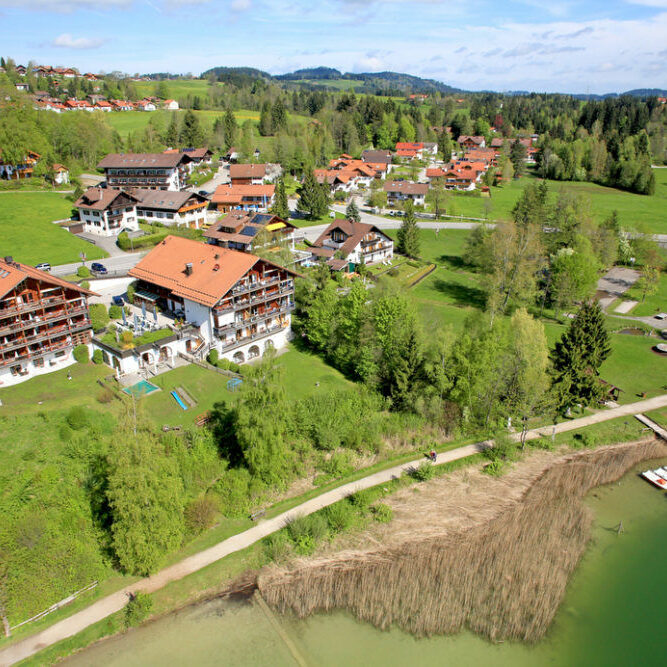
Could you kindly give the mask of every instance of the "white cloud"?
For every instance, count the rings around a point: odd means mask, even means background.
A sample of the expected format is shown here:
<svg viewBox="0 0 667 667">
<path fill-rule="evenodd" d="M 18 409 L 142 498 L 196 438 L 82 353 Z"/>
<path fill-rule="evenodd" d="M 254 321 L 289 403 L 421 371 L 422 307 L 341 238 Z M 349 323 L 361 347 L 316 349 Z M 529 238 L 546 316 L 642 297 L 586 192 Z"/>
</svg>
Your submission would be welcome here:
<svg viewBox="0 0 667 667">
<path fill-rule="evenodd" d="M 386 68 L 384 61 L 376 55 L 368 53 L 356 61 L 354 65 L 354 71 L 359 72 L 372 72 L 381 71 Z"/>
<path fill-rule="evenodd" d="M 63 33 L 54 39 L 51 45 L 58 48 L 79 49 L 93 49 L 98 48 L 104 44 L 107 40 L 99 38 L 84 38 L 86 37 L 74 38 L 70 33 Z"/>
<path fill-rule="evenodd" d="M 232 0 L 230 7 L 233 11 L 241 12 L 250 9 L 251 5 L 251 0 Z"/>
</svg>

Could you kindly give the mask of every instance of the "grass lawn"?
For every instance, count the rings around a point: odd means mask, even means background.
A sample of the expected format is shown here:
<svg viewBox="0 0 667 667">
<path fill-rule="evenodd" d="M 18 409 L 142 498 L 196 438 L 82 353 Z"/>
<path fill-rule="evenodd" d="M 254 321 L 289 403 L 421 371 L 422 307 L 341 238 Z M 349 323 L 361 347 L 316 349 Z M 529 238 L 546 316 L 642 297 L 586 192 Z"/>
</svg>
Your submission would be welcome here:
<svg viewBox="0 0 667 667">
<path fill-rule="evenodd" d="M 549 189 L 554 197 L 561 191 L 578 193 L 590 198 L 593 213 L 600 220 L 607 218 L 613 210 L 617 210 L 622 227 L 631 228 L 644 225 L 649 232 L 667 234 L 667 169 L 655 169 L 656 191 L 652 196 L 639 195 L 590 183 L 574 182 L 548 181 Z M 509 219 L 514 205 L 525 187 L 536 179 L 531 174 L 501 187 L 492 187 L 491 199 L 456 193 L 446 204 L 448 214 L 480 218 L 499 219 Z M 490 203 L 490 209 L 487 216 L 484 203 Z"/>
<path fill-rule="evenodd" d="M 142 407 L 146 415 L 160 425 L 191 425 L 196 416 L 213 408 L 214 403 L 234 401 L 238 395 L 227 390 L 227 376 L 193 365 L 188 365 L 152 378 L 151 382 L 160 387 L 163 391 L 154 393 L 142 399 Z M 297 400 L 316 392 L 325 392 L 331 389 L 352 386 L 339 372 L 326 364 L 320 357 L 297 349 L 293 344 L 288 351 L 278 357 L 278 362 L 285 368 L 285 387 L 288 397 Z M 180 408 L 169 392 L 180 386 L 197 402 L 196 406 L 185 411 Z"/>
<path fill-rule="evenodd" d="M 188 79 L 176 80 L 167 80 L 163 82 L 167 88 L 170 99 L 179 99 L 184 98 L 189 95 L 194 96 L 207 97 L 211 86 L 207 79 Z M 146 96 L 154 96 L 158 87 L 161 82 L 155 81 L 137 81 L 132 83 L 139 95 Z"/>
<path fill-rule="evenodd" d="M 659 312 L 667 312 L 667 275 L 663 272 L 660 277 L 660 279 L 657 292 L 653 295 L 647 296 L 643 303 L 641 291 L 636 285 L 632 288 L 624 295 L 626 299 L 636 300 L 639 302 L 628 315 L 635 316 L 651 316 Z"/>
<path fill-rule="evenodd" d="M 336 211 L 334 219 L 327 214 L 314 219 L 298 218 L 290 218 L 290 222 L 299 228 L 303 227 L 307 227 L 325 224 L 328 225 L 335 219 L 345 219 L 345 215 Z"/>
<path fill-rule="evenodd" d="M 51 192 L 38 193 L 22 192 L 9 192 L 0 194 L 0 244 L 3 256 L 10 255 L 16 260 L 31 265 L 46 261 L 54 265 L 69 263 L 79 261 L 79 252 L 85 252 L 88 259 L 99 259 L 107 256 L 106 252 L 94 245 L 80 239 L 66 230 L 52 223 L 53 220 L 69 218 L 73 204 L 60 194 Z"/>
<path fill-rule="evenodd" d="M 0 389 L 0 399 L 2 403 L 0 414 L 7 415 L 28 414 L 41 411 L 56 410 L 65 410 L 76 405 L 100 406 L 95 399 L 101 388 L 96 383 L 97 379 L 113 374 L 112 369 L 105 365 L 81 364 L 76 363 L 68 368 L 31 379 L 17 385 Z M 67 379 L 68 370 L 72 377 L 71 381 Z"/>
</svg>

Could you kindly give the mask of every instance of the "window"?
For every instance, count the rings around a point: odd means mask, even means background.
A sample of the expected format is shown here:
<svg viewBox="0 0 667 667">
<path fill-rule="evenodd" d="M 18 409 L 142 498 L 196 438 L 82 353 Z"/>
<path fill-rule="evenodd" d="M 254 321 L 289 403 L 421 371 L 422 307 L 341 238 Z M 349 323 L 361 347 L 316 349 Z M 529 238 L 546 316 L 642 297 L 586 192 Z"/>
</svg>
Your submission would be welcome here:
<svg viewBox="0 0 667 667">
<path fill-rule="evenodd" d="M 172 213 L 168 213 L 167 216 L 168 219 L 173 220 L 174 218 L 174 214 Z"/>
<path fill-rule="evenodd" d="M 66 352 L 61 350 L 56 352 L 55 355 L 56 358 L 61 358 L 65 356 Z"/>
<path fill-rule="evenodd" d="M 33 359 L 33 364 L 35 368 L 43 368 L 44 366 L 44 360 L 43 358 Z"/>
</svg>

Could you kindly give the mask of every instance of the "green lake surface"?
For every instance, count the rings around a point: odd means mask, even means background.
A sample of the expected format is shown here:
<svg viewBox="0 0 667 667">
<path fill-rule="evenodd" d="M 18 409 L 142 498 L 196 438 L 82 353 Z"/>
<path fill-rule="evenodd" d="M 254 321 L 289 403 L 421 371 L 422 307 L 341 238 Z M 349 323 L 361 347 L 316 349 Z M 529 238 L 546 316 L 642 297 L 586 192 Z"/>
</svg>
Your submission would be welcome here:
<svg viewBox="0 0 667 667">
<path fill-rule="evenodd" d="M 259 606 L 248 602 L 214 600 L 185 609 L 119 637 L 104 641 L 68 660 L 67 664 L 135 666 L 158 665 L 296 665 L 295 651 L 306 665 L 318 666 L 362 665 L 366 667 L 393 665 L 492 666 L 497 667 L 637 665 L 667 665 L 667 495 L 638 477 L 638 471 L 667 463 L 667 461 L 642 463 L 617 483 L 593 490 L 587 500 L 595 515 L 593 538 L 569 586 L 568 591 L 548 635 L 534 647 L 510 642 L 493 645 L 467 632 L 453 637 L 415 638 L 399 630 L 381 631 L 344 613 L 322 614 L 303 620 L 274 615 L 272 621 Z M 616 532 L 620 521 L 624 527 L 621 535 Z"/>
</svg>

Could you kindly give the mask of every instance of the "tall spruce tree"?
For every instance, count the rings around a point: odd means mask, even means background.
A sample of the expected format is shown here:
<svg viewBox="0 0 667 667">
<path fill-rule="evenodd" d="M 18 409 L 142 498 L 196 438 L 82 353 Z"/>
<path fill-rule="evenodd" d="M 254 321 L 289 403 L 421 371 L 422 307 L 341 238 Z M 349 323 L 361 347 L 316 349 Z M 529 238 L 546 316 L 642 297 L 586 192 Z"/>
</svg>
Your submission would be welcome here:
<svg viewBox="0 0 667 667">
<path fill-rule="evenodd" d="M 599 368 L 612 351 L 602 311 L 597 301 L 583 304 L 567 330 L 556 344 L 551 356 L 554 377 L 553 381 L 560 407 L 567 408 L 576 403 L 590 405 L 602 397 L 603 389 L 599 377 Z"/>
<path fill-rule="evenodd" d="M 412 200 L 407 200 L 405 206 L 405 216 L 397 235 L 397 251 L 409 257 L 416 258 L 419 256 L 420 246 L 419 232 L 417 227 L 416 218 L 414 214 L 414 206 Z"/>
<path fill-rule="evenodd" d="M 203 142 L 203 132 L 200 126 L 199 120 L 192 110 L 187 110 L 184 116 L 180 135 L 181 145 L 185 147 L 200 147 Z"/>
<path fill-rule="evenodd" d="M 352 197 L 346 208 L 345 214 L 347 219 L 359 223 L 361 220 L 360 213 L 355 201 Z"/>
<path fill-rule="evenodd" d="M 289 211 L 288 200 L 285 187 L 284 179 L 281 177 L 278 181 L 276 188 L 274 202 L 270 212 L 285 220 L 289 217 Z"/>
<path fill-rule="evenodd" d="M 303 182 L 298 191 L 300 197 L 297 206 L 297 210 L 312 219 L 320 217 L 327 213 L 329 203 L 329 199 L 324 189 L 326 185 L 322 186 L 317 182 L 312 169 L 307 169 Z"/>
</svg>

